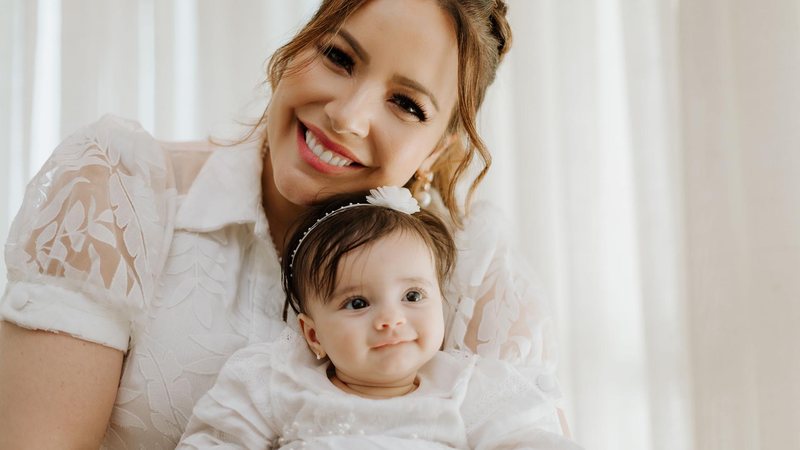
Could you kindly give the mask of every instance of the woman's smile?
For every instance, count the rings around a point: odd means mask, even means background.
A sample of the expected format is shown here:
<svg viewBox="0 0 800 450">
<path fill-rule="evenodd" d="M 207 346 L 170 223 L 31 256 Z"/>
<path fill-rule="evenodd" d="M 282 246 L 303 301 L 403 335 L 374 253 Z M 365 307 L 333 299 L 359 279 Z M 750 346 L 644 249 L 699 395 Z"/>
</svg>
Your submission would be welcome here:
<svg viewBox="0 0 800 450">
<path fill-rule="evenodd" d="M 360 191 L 384 185 L 404 186 L 418 170 L 429 171 L 438 156 L 439 145 L 447 129 L 456 103 L 458 80 L 458 49 L 452 20 L 436 2 L 416 1 L 412 7 L 406 2 L 379 1 L 367 3 L 350 17 L 336 33 L 328 33 L 304 49 L 291 60 L 270 101 L 266 133 L 268 146 L 264 185 L 266 211 L 276 211 L 285 203 L 301 206 L 309 205 L 335 193 Z M 271 224 L 277 219 L 267 216 Z"/>
<path fill-rule="evenodd" d="M 335 143 L 323 132 L 312 125 L 306 125 L 298 119 L 298 132 L 297 141 L 300 157 L 313 168 L 325 174 L 331 174 L 342 173 L 365 167 L 358 157 L 345 147 Z"/>
</svg>

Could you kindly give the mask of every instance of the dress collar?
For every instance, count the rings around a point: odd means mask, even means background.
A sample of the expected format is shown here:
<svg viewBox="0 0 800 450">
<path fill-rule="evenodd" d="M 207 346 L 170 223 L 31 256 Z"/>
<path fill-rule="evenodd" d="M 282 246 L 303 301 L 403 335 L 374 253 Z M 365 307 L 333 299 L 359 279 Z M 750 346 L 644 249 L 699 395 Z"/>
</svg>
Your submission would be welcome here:
<svg viewBox="0 0 800 450">
<path fill-rule="evenodd" d="M 218 147 L 210 155 L 184 197 L 176 214 L 175 223 L 176 229 L 199 232 L 208 232 L 218 230 L 233 224 L 253 224 L 255 233 L 260 239 L 269 240 L 266 217 L 262 206 L 261 177 L 263 163 L 259 146 L 251 143 L 233 147 Z"/>
</svg>

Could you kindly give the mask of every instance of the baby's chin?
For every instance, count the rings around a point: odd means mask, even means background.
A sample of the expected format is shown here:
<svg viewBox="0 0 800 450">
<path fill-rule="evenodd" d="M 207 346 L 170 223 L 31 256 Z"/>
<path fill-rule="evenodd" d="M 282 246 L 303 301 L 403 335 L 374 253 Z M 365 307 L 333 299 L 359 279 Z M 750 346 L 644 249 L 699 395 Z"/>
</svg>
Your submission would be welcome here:
<svg viewBox="0 0 800 450">
<path fill-rule="evenodd" d="M 345 381 L 353 380 L 352 382 L 364 385 L 379 387 L 386 387 L 406 385 L 415 381 L 420 370 L 433 359 L 438 352 L 438 349 L 423 349 L 418 347 L 413 348 L 420 343 L 405 343 L 405 347 L 389 348 L 381 350 L 369 350 L 370 354 L 366 355 L 357 363 L 350 365 L 336 365 L 336 359 L 332 358 L 333 365 L 340 380 Z"/>
<path fill-rule="evenodd" d="M 341 381 L 351 384 L 356 384 L 376 388 L 389 388 L 401 386 L 406 386 L 416 381 L 418 376 L 418 369 L 415 367 L 410 369 L 389 371 L 386 367 L 375 367 L 371 369 L 364 369 L 352 372 L 341 371 L 337 369 L 336 374 Z"/>
</svg>

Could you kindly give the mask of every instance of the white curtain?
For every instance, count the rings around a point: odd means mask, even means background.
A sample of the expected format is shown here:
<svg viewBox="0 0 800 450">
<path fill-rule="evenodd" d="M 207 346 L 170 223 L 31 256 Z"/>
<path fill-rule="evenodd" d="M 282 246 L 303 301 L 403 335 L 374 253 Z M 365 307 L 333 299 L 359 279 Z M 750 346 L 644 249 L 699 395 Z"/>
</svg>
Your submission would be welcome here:
<svg viewBox="0 0 800 450">
<path fill-rule="evenodd" d="M 510 17 L 515 33 L 514 47 L 489 94 L 480 125 L 495 156 L 493 169 L 479 195 L 498 202 L 514 225 L 519 243 L 556 308 L 561 341 L 561 374 L 570 424 L 575 438 L 590 449 L 743 449 L 800 449 L 800 277 L 795 274 L 800 264 L 800 89 L 800 3 L 796 0 L 510 0 Z M 233 133 L 235 121 L 254 117 L 268 98 L 262 82 L 266 57 L 310 15 L 318 1 L 242 0 L 0 0 L 0 233 L 5 236 L 26 182 L 63 136 L 107 112 L 136 119 L 161 139 L 193 139 Z"/>
</svg>

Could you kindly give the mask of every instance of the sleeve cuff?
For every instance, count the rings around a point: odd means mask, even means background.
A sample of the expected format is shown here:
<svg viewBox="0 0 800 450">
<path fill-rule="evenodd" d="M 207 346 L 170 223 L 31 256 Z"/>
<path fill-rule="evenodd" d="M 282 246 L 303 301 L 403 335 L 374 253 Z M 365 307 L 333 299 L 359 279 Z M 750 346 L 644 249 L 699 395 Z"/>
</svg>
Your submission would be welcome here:
<svg viewBox="0 0 800 450">
<path fill-rule="evenodd" d="M 24 328 L 68 334 L 80 339 L 96 343 L 127 353 L 130 334 L 130 322 L 120 312 L 94 302 L 81 293 L 55 286 L 23 282 L 9 282 L 5 293 L 0 301 L 0 319 L 13 323 Z"/>
</svg>

